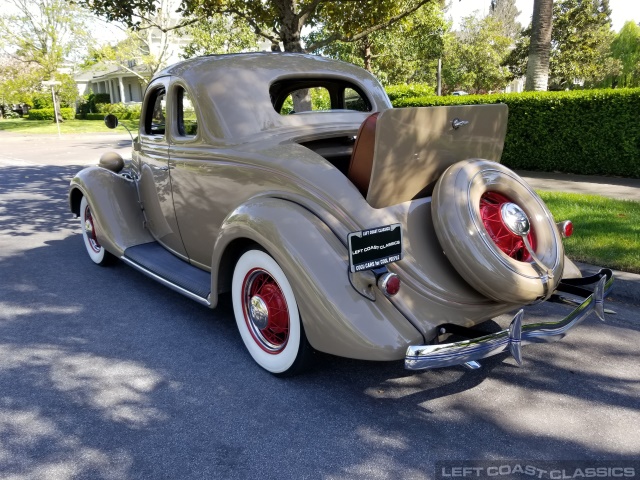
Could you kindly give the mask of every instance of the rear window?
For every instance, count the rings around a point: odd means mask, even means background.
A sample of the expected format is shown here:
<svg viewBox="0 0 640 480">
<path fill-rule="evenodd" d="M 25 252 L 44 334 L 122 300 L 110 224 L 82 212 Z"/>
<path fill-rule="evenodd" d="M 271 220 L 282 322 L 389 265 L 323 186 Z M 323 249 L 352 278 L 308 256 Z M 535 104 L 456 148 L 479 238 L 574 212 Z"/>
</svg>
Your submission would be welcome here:
<svg viewBox="0 0 640 480">
<path fill-rule="evenodd" d="M 364 94 L 361 89 L 347 81 L 341 80 L 309 80 L 305 79 L 297 80 L 293 79 L 276 82 L 270 87 L 270 95 L 274 109 L 281 115 L 287 115 L 318 111 L 347 110 L 368 112 L 372 109 L 370 100 Z"/>
</svg>

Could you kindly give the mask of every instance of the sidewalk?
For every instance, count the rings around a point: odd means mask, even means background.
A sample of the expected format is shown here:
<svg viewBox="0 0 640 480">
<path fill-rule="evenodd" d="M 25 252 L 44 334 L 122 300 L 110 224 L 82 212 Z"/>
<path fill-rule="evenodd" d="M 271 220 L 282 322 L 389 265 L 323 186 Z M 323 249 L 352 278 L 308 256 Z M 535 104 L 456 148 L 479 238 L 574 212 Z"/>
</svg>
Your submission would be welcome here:
<svg viewBox="0 0 640 480">
<path fill-rule="evenodd" d="M 600 195 L 616 199 L 640 201 L 640 179 L 634 179 L 580 175 L 573 174 L 550 173 L 527 171 L 516 171 L 516 173 L 522 177 L 535 189 L 573 193 Z"/>
</svg>

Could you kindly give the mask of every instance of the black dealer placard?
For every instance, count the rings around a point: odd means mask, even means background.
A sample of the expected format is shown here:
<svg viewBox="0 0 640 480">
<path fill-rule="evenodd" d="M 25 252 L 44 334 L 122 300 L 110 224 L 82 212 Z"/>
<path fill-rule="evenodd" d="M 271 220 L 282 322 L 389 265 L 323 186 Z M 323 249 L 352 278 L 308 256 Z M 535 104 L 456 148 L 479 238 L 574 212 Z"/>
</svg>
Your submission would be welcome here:
<svg viewBox="0 0 640 480">
<path fill-rule="evenodd" d="M 351 233 L 348 236 L 350 271 L 355 272 L 377 268 L 389 263 L 397 261 L 402 258 L 402 230 L 400 224 L 389 225 Z"/>
</svg>

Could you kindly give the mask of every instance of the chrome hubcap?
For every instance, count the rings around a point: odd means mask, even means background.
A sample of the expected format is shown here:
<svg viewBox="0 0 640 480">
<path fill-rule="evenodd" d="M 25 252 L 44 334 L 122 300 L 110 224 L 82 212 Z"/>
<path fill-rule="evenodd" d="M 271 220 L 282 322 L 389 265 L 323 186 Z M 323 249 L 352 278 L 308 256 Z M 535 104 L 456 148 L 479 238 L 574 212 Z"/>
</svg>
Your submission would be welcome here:
<svg viewBox="0 0 640 480">
<path fill-rule="evenodd" d="M 250 300 L 249 313 L 250 320 L 257 329 L 261 330 L 267 327 L 268 324 L 269 314 L 267 305 L 261 297 L 255 294 Z"/>
<path fill-rule="evenodd" d="M 511 232 L 519 236 L 526 236 L 530 230 L 530 222 L 525 212 L 521 207 L 514 203 L 509 202 L 503 204 L 501 207 L 501 216 L 504 223 Z"/>
</svg>

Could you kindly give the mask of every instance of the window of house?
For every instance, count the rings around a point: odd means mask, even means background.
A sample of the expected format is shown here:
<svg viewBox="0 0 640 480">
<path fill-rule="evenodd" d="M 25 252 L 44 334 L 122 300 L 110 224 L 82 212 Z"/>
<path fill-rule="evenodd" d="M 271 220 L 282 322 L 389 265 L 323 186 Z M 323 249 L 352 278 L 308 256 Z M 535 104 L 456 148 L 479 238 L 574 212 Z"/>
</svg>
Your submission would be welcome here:
<svg viewBox="0 0 640 480">
<path fill-rule="evenodd" d="M 145 118 L 145 133 L 152 135 L 165 135 L 166 109 L 166 93 L 164 87 L 161 87 L 152 92 L 149 98 Z"/>
<path fill-rule="evenodd" d="M 177 88 L 177 95 L 178 131 L 179 135 L 183 136 L 192 137 L 196 135 L 197 133 L 198 124 L 194 105 L 187 91 L 180 87 Z"/>
</svg>

